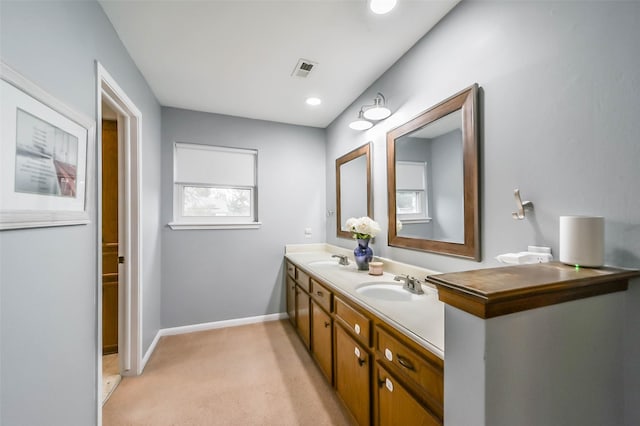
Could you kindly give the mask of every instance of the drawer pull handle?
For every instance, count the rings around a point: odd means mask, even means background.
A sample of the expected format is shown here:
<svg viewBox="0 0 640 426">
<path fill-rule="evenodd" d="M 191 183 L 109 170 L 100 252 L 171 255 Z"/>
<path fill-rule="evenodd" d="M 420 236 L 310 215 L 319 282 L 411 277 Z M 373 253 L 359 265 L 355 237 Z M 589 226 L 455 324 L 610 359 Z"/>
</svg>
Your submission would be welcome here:
<svg viewBox="0 0 640 426">
<path fill-rule="evenodd" d="M 330 322 L 325 321 L 324 324 L 325 328 L 329 327 L 331 325 Z"/>
<path fill-rule="evenodd" d="M 413 364 L 409 360 L 404 357 L 400 355 L 397 355 L 397 358 L 400 365 L 408 369 L 408 370 L 415 371 L 415 368 Z"/>
<path fill-rule="evenodd" d="M 316 291 L 316 294 L 321 297 L 323 297 L 323 292 L 321 291 Z"/>
</svg>

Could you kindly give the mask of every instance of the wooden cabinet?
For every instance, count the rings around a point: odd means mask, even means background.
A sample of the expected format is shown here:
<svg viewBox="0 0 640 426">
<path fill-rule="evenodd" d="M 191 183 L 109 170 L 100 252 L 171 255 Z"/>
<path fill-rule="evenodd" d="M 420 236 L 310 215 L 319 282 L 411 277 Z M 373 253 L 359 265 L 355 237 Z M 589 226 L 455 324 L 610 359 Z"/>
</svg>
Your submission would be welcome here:
<svg viewBox="0 0 640 426">
<path fill-rule="evenodd" d="M 330 315 L 324 311 L 314 298 L 311 305 L 312 319 L 312 342 L 311 346 L 313 355 L 328 381 L 333 384 L 333 321 Z M 314 287 L 315 290 L 315 282 Z"/>
<path fill-rule="evenodd" d="M 295 280 L 289 276 L 287 276 L 286 281 L 286 293 L 287 313 L 290 321 L 293 326 L 296 327 L 296 291 L 295 293 L 296 285 Z"/>
<path fill-rule="evenodd" d="M 287 311 L 298 333 L 328 381 L 332 383 L 342 401 L 358 424 L 363 426 L 428 425 L 443 425 L 443 360 L 415 342 L 347 294 L 287 261 Z"/>
<path fill-rule="evenodd" d="M 412 396 L 405 387 L 382 367 L 378 365 L 376 368 L 376 389 L 374 390 L 377 402 L 375 416 L 378 426 L 436 426 L 442 424 L 440 420 L 436 417 Z"/>
<path fill-rule="evenodd" d="M 310 348 L 310 337 L 311 332 L 310 327 L 310 299 L 308 293 L 303 290 L 299 285 L 295 285 L 296 325 L 296 329 L 308 349 Z"/>
<path fill-rule="evenodd" d="M 335 334 L 335 386 L 339 395 L 359 425 L 369 425 L 371 401 L 370 395 L 371 357 L 366 349 L 347 333 L 342 326 L 336 324 L 334 328 Z"/>
<path fill-rule="evenodd" d="M 286 273 L 286 294 L 287 312 L 290 320 L 308 349 L 311 347 L 311 332 L 310 299 L 309 292 L 311 288 L 311 282 L 309 276 L 290 262 L 285 261 Z"/>
</svg>

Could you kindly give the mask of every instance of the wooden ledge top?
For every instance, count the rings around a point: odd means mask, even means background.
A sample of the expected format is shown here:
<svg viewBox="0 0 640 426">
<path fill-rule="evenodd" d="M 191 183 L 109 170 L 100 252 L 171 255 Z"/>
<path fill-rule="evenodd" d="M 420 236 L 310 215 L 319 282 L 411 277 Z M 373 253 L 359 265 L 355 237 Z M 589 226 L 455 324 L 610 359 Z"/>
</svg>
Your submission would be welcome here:
<svg viewBox="0 0 640 426">
<path fill-rule="evenodd" d="M 593 296 L 627 290 L 629 279 L 640 276 L 640 271 L 607 267 L 597 268 L 577 268 L 556 262 L 511 266 L 434 275 L 427 277 L 427 281 L 438 286 L 439 299 L 443 302 L 481 318 L 489 318 Z"/>
</svg>

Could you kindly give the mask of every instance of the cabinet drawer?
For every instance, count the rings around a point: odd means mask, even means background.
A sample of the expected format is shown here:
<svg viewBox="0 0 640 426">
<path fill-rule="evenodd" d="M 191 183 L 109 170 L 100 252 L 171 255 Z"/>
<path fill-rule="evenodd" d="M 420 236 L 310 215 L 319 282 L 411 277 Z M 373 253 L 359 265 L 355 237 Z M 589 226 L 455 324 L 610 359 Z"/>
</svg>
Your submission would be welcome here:
<svg viewBox="0 0 640 426">
<path fill-rule="evenodd" d="M 287 273 L 291 278 L 296 279 L 296 269 L 294 265 L 287 261 L 286 262 L 286 267 Z"/>
<path fill-rule="evenodd" d="M 393 371 L 398 371 L 402 377 L 404 377 L 410 381 L 422 391 L 427 397 L 430 407 L 437 415 L 442 416 L 443 398 L 443 369 L 441 364 L 436 365 L 405 345 L 397 338 L 383 328 L 376 326 L 376 349 L 383 365 L 392 365 L 396 367 Z"/>
<path fill-rule="evenodd" d="M 311 288 L 310 279 L 309 275 L 297 268 L 297 279 L 298 285 L 308 293 L 310 293 Z"/>
<path fill-rule="evenodd" d="M 332 292 L 315 280 L 311 278 L 312 286 L 312 290 L 311 294 L 314 300 L 328 312 L 332 312 Z"/>
<path fill-rule="evenodd" d="M 370 339 L 371 320 L 364 315 L 353 308 L 337 297 L 334 297 L 334 303 L 335 315 L 340 319 L 353 331 L 360 341 L 368 347 L 371 346 Z"/>
</svg>

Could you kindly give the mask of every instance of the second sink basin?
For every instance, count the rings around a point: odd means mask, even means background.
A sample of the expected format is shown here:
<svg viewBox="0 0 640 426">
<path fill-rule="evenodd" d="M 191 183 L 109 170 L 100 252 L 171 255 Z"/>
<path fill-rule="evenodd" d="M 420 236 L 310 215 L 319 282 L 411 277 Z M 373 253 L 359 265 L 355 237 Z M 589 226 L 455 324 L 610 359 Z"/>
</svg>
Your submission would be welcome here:
<svg viewBox="0 0 640 426">
<path fill-rule="evenodd" d="M 394 282 L 367 282 L 369 283 L 364 283 L 358 286 L 355 291 L 360 295 L 375 299 L 386 301 L 410 301 L 419 299 L 426 296 L 426 294 L 419 295 L 410 292 L 402 288 L 402 285 Z"/>
</svg>

